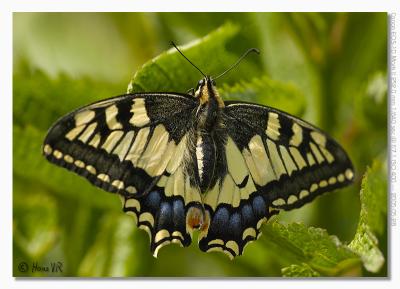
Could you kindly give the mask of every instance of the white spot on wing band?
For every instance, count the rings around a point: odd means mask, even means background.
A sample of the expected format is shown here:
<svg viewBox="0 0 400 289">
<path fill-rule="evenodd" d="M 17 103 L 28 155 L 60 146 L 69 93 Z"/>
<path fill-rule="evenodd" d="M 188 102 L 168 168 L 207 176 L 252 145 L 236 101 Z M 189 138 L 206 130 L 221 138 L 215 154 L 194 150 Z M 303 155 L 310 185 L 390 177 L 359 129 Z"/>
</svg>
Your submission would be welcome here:
<svg viewBox="0 0 400 289">
<path fill-rule="evenodd" d="M 131 198 L 132 199 L 127 199 L 125 203 L 125 207 L 128 208 L 134 208 L 139 212 L 141 207 L 139 201 L 135 199 Z"/>
<path fill-rule="evenodd" d="M 158 231 L 155 236 L 154 241 L 154 243 L 156 243 L 166 238 L 170 237 L 170 233 L 165 229 L 161 229 L 163 230 Z"/>
<path fill-rule="evenodd" d="M 352 170 L 348 169 L 345 171 L 345 175 L 348 180 L 352 180 L 354 176 L 354 174 Z"/>
<path fill-rule="evenodd" d="M 269 112 L 268 114 L 267 127 L 266 131 L 265 131 L 268 137 L 274 140 L 278 140 L 280 135 L 279 130 L 281 126 L 280 127 L 279 117 L 277 113 L 273 112 Z"/>
<path fill-rule="evenodd" d="M 290 145 L 294 146 L 298 146 L 301 144 L 303 137 L 303 132 L 301 126 L 294 122 L 292 126 L 293 135 L 290 141 Z"/>
<path fill-rule="evenodd" d="M 282 198 L 280 198 L 275 200 L 271 203 L 275 206 L 281 206 L 286 204 L 285 200 Z"/>
<path fill-rule="evenodd" d="M 50 145 L 46 144 L 43 149 L 43 150 L 46 155 L 50 155 L 52 152 L 53 151 Z"/>
<path fill-rule="evenodd" d="M 81 112 L 80 112 L 76 114 L 74 118 L 75 118 L 75 125 L 76 127 L 89 123 L 95 116 L 95 112 L 92 110 L 86 110 Z"/>
<path fill-rule="evenodd" d="M 85 125 L 81 125 L 81 126 L 76 127 L 69 131 L 65 136 L 67 139 L 71 141 L 75 139 L 82 131 L 86 126 Z"/>
<path fill-rule="evenodd" d="M 208 242 L 209 247 L 211 245 L 224 245 L 224 241 L 221 239 L 215 239 Z"/>
<path fill-rule="evenodd" d="M 141 98 L 139 98 L 133 100 L 131 111 L 133 115 L 130 120 L 131 124 L 137 127 L 141 127 L 147 125 L 150 121 L 149 117 L 148 117 L 145 105 L 145 100 Z"/>
<path fill-rule="evenodd" d="M 310 193 L 306 190 L 302 190 L 301 192 L 300 190 L 299 198 L 301 199 L 307 197 L 309 194 Z"/>
<path fill-rule="evenodd" d="M 78 139 L 84 143 L 86 143 L 90 137 L 94 132 L 94 129 L 95 131 L 97 125 L 96 122 L 95 122 L 86 127 L 86 128 L 82 134 L 80 135 Z"/>
<path fill-rule="evenodd" d="M 315 142 L 316 143 L 320 146 L 325 147 L 326 143 L 326 137 L 322 134 L 321 133 L 316 131 L 312 131 L 310 134 L 313 139 Z"/>
<path fill-rule="evenodd" d="M 86 170 L 90 173 L 94 175 L 96 174 L 96 170 L 93 166 L 89 165 L 87 167 L 86 165 Z"/>
<path fill-rule="evenodd" d="M 64 158 L 65 162 L 69 163 L 73 163 L 74 159 L 69 155 L 65 155 Z"/>
<path fill-rule="evenodd" d="M 112 131 L 107 138 L 102 147 L 104 149 L 109 153 L 111 153 L 118 142 L 123 135 L 124 134 L 123 131 Z"/>
<path fill-rule="evenodd" d="M 63 153 L 58 150 L 54 150 L 53 153 L 54 157 L 58 159 L 61 159 L 63 157 Z"/>
<path fill-rule="evenodd" d="M 116 117 L 118 114 L 118 108 L 115 106 L 117 105 L 111 105 L 105 109 L 105 111 L 107 126 L 108 126 L 110 130 L 121 129 L 122 129 L 122 124 L 117 121 Z"/>
<path fill-rule="evenodd" d="M 288 205 L 294 204 L 298 199 L 297 196 L 293 195 L 290 195 L 287 201 Z"/>
<path fill-rule="evenodd" d="M 76 164 L 74 165 L 80 168 L 84 168 L 85 167 L 85 163 L 83 161 L 79 160 L 75 160 L 74 164 Z"/>
<path fill-rule="evenodd" d="M 110 182 L 110 177 L 106 174 L 100 173 L 102 174 L 97 175 L 97 178 L 104 182 Z"/>
<path fill-rule="evenodd" d="M 142 213 L 139 217 L 139 222 L 146 222 L 150 223 L 151 226 L 154 226 L 154 218 L 152 214 L 148 212 L 146 212 Z M 151 237 L 151 234 L 150 235 Z"/>
<path fill-rule="evenodd" d="M 133 194 L 137 193 L 137 189 L 136 188 L 132 186 L 129 186 L 124 189 L 128 192 L 128 193 Z"/>
<path fill-rule="evenodd" d="M 118 180 L 114 180 L 111 185 L 117 188 L 118 189 L 123 189 L 124 187 L 124 183 L 122 181 Z"/>
<path fill-rule="evenodd" d="M 250 228 L 245 229 L 242 235 L 242 239 L 244 239 L 242 240 L 247 239 L 245 238 L 249 236 L 255 238 L 257 234 L 256 235 L 256 230 L 254 228 L 248 227 Z"/>
</svg>

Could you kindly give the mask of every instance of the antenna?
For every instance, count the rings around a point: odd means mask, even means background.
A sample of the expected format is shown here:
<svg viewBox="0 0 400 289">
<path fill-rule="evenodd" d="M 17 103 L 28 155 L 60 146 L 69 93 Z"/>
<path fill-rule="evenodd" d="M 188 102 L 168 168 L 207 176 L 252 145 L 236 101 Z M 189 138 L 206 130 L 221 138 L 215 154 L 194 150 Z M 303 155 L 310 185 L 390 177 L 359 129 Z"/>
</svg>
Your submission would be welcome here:
<svg viewBox="0 0 400 289">
<path fill-rule="evenodd" d="M 253 52 L 254 52 L 258 54 L 261 52 L 256 48 L 250 48 L 230 67 L 219 75 L 212 78 L 215 80 L 223 76 L 234 68 L 239 65 L 242 60 L 249 54 Z"/>
<path fill-rule="evenodd" d="M 193 66 L 206 78 L 207 76 L 195 65 L 185 56 L 175 44 L 172 40 L 171 43 L 171 44 L 183 57 Z"/>
</svg>

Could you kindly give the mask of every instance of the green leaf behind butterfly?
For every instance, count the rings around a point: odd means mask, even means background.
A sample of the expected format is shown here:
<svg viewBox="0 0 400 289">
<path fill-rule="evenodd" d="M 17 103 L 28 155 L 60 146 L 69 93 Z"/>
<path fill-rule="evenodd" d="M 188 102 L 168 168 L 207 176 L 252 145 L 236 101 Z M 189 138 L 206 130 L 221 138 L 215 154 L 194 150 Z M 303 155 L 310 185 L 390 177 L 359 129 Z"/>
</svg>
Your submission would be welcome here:
<svg viewBox="0 0 400 289">
<path fill-rule="evenodd" d="M 296 267 L 291 267 L 282 269 L 282 273 L 287 276 L 296 276 L 298 277 L 316 274 L 326 276 L 359 275 L 360 267 L 360 261 L 357 255 L 353 252 L 336 237 L 328 234 L 326 230 L 320 228 L 308 227 L 298 223 L 291 223 L 286 225 L 276 222 L 272 222 L 263 229 L 263 235 L 261 239 L 266 243 L 270 245 L 272 250 L 278 254 L 284 256 L 293 262 Z M 304 268 L 304 262 L 308 269 Z M 301 271 L 299 266 L 303 267 Z"/>
<path fill-rule="evenodd" d="M 165 92 L 184 92 L 196 86 L 197 82 L 203 77 L 192 65 L 183 58 L 175 48 L 171 48 L 145 64 L 141 69 L 137 71 L 128 87 L 128 92 L 140 92 L 144 91 Z M 228 42 L 232 41 L 238 34 L 240 29 L 239 26 L 232 24 L 228 22 L 206 36 L 196 41 L 183 46 L 178 46 L 185 55 L 187 57 L 207 75 L 217 75 L 234 63 L 238 59 L 238 55 L 227 49 Z M 260 73 L 257 66 L 248 61 L 243 61 L 239 67 L 231 72 L 220 81 L 231 83 L 235 80 L 248 78 L 249 74 L 254 76 Z M 253 55 L 248 57 L 257 57 Z"/>
<path fill-rule="evenodd" d="M 313 269 L 306 263 L 303 263 L 299 265 L 293 264 L 288 267 L 283 268 L 282 271 L 282 276 L 287 277 L 319 277 L 321 276 L 318 272 Z"/>
<path fill-rule="evenodd" d="M 387 178 L 386 163 L 380 159 L 376 159 L 363 177 L 361 192 L 360 191 L 361 207 L 360 218 L 356 234 L 349 247 L 360 255 L 366 269 L 371 272 L 376 273 L 381 269 L 385 261 L 384 255 L 381 251 L 379 241 L 382 243 L 383 248 L 386 248 L 386 230 L 387 226 L 386 222 L 387 218 Z"/>
<path fill-rule="evenodd" d="M 297 116 L 302 116 L 305 110 L 306 102 L 304 95 L 295 87 L 289 84 L 274 80 L 265 75 L 259 78 L 254 78 L 249 81 L 240 81 L 231 86 L 225 84 L 220 90 L 222 97 L 227 100 L 233 100 L 257 103 L 276 108 Z"/>
</svg>

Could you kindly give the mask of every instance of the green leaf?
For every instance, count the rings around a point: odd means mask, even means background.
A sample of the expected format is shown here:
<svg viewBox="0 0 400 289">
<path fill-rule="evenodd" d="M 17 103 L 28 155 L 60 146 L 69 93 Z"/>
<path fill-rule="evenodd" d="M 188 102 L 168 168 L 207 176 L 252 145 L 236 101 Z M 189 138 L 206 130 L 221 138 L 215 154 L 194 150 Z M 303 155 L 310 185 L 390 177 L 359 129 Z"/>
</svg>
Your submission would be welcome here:
<svg viewBox="0 0 400 289">
<path fill-rule="evenodd" d="M 128 87 L 128 92 L 156 91 L 161 92 L 184 92 L 195 86 L 202 75 L 183 58 L 175 48 L 171 48 L 145 64 L 141 69 L 137 71 Z M 181 51 L 198 67 L 207 75 L 215 75 L 220 73 L 231 65 L 238 59 L 238 55 L 227 49 L 228 43 L 238 35 L 239 30 L 239 26 L 229 23 L 227 23 L 199 40 L 180 47 Z M 259 71 L 256 66 L 249 61 L 244 60 L 238 68 L 230 72 L 227 76 L 223 78 L 224 82 L 232 83 L 236 80 L 241 79 L 246 79 L 252 75 L 257 75 Z"/>
<path fill-rule="evenodd" d="M 52 123 L 62 116 L 80 107 L 99 100 L 122 94 L 122 89 L 115 84 L 99 81 L 94 81 L 87 78 L 74 79 L 64 74 L 59 75 L 55 78 L 51 78 L 40 70 L 35 70 L 31 71 L 26 68 L 28 70 L 13 76 L 13 123 L 23 127 L 26 125 L 33 126 L 43 131 L 47 131 Z"/>
<path fill-rule="evenodd" d="M 325 229 L 310 227 L 308 228 L 301 224 L 297 223 L 293 223 L 286 225 L 281 224 L 277 222 L 272 222 L 267 225 L 263 232 L 266 237 L 264 241 L 270 245 L 272 250 L 292 261 L 293 265 L 305 264 L 314 271 L 323 276 L 334 276 L 359 274 L 360 261 L 358 256 L 345 245 L 341 243 L 337 237 L 329 235 Z M 297 270 L 285 269 L 283 273 L 295 276 L 296 272 L 303 272 L 305 268 L 299 270 L 300 267 L 295 267 Z"/>
<path fill-rule="evenodd" d="M 271 79 L 265 75 L 260 78 L 255 78 L 250 81 L 240 81 L 231 86 L 225 85 L 220 89 L 221 96 L 225 99 L 251 102 L 258 103 L 276 108 L 297 116 L 301 116 L 305 112 L 306 102 L 304 96 L 295 86 Z"/>
<path fill-rule="evenodd" d="M 376 273 L 381 269 L 385 261 L 384 257 L 379 247 L 379 242 L 377 237 L 382 237 L 386 233 L 387 197 L 387 179 L 386 162 L 377 159 L 367 171 L 363 178 L 361 192 L 360 191 L 361 207 L 360 218 L 356 234 L 349 246 L 351 248 L 360 255 L 366 269 L 371 272 Z"/>
<path fill-rule="evenodd" d="M 282 269 L 282 276 L 287 277 L 320 277 L 321 275 L 316 271 L 311 268 L 308 264 L 304 263 L 300 265 L 294 264 L 289 266 Z"/>
<path fill-rule="evenodd" d="M 320 75 L 310 59 L 306 51 L 297 38 L 293 37 L 294 32 L 293 27 L 287 20 L 289 14 L 275 13 L 258 13 L 254 15 L 254 21 L 258 24 L 257 28 L 263 36 L 261 43 L 262 59 L 265 67 L 271 78 L 295 85 L 305 95 L 307 102 L 314 104 L 307 107 L 306 118 L 310 121 L 318 123 L 322 117 L 319 110 L 321 99 L 321 84 Z M 298 17 L 307 17 L 303 14 Z"/>
</svg>

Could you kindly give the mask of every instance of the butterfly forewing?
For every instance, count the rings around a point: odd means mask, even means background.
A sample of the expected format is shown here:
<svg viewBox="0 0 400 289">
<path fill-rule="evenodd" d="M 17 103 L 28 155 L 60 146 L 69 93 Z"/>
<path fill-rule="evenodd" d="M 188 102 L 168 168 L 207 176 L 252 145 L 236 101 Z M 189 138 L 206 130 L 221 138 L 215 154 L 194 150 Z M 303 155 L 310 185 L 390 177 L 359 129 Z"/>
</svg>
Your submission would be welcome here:
<svg viewBox="0 0 400 289">
<path fill-rule="evenodd" d="M 149 233 L 151 240 L 151 248 L 155 255 L 161 246 L 171 242 L 177 242 L 186 246 L 190 244 L 190 236 L 186 229 L 186 211 L 192 204 L 187 200 L 200 201 L 197 191 L 190 188 L 184 169 L 184 157 L 187 145 L 187 133 L 192 125 L 196 104 L 194 99 L 185 95 L 175 94 L 153 94 L 127 95 L 98 102 L 80 109 L 60 119 L 49 131 L 44 143 L 43 152 L 49 161 L 73 171 L 86 178 L 95 185 L 107 191 L 119 193 L 122 198 L 124 211 L 135 216 L 138 226 Z"/>
<path fill-rule="evenodd" d="M 241 151 L 247 166 L 258 190 L 268 199 L 273 207 L 283 209 L 289 209 L 299 207 L 325 192 L 348 185 L 354 178 L 352 163 L 343 149 L 330 137 L 320 130 L 306 122 L 278 110 L 254 104 L 228 102 L 224 112 L 226 119 L 227 130 Z"/>
</svg>

